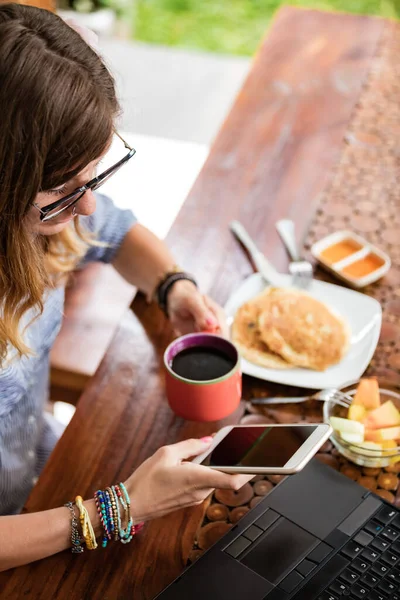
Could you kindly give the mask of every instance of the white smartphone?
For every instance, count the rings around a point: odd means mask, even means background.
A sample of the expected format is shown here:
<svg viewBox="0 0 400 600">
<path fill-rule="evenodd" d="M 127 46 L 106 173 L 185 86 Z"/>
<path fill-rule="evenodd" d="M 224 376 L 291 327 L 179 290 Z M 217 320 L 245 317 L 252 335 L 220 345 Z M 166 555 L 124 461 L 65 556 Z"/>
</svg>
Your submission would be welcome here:
<svg viewBox="0 0 400 600">
<path fill-rule="evenodd" d="M 224 427 L 216 433 L 211 447 L 204 453 L 196 457 L 193 461 L 212 468 L 229 473 L 260 474 L 280 474 L 285 475 L 297 473 L 302 469 L 329 437 L 333 430 L 328 424 L 289 424 L 279 425 L 263 424 L 261 425 L 241 425 Z"/>
</svg>

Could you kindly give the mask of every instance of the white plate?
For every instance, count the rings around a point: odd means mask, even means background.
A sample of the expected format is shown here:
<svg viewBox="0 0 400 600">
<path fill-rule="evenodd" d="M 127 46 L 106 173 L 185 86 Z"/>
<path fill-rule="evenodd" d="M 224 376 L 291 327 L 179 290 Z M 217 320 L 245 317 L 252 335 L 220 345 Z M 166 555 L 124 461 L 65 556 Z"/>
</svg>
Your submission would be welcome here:
<svg viewBox="0 0 400 600">
<path fill-rule="evenodd" d="M 347 353 L 340 363 L 322 372 L 299 368 L 281 370 L 275 369 L 268 369 L 254 364 L 242 358 L 242 372 L 263 380 L 301 387 L 316 389 L 322 389 L 332 387 L 339 388 L 355 380 L 359 379 L 367 367 L 374 353 L 379 338 L 382 318 L 382 312 L 380 304 L 374 299 L 361 293 L 340 286 L 314 280 L 307 292 L 345 318 L 351 329 L 351 339 L 349 348 Z M 225 307 L 228 320 L 231 323 L 236 312 L 241 305 L 266 289 L 268 285 L 260 274 L 256 273 L 244 281 L 229 299 Z M 291 275 L 282 275 L 283 287 L 291 287 Z"/>
</svg>

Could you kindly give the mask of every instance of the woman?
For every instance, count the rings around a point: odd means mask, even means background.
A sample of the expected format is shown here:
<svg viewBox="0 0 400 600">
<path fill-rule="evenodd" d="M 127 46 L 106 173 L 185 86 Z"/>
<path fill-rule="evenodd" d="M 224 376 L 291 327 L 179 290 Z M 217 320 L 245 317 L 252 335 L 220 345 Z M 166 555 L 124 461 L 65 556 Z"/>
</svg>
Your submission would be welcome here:
<svg viewBox="0 0 400 600">
<path fill-rule="evenodd" d="M 186 441 L 161 449 L 134 472 L 124 485 L 111 486 L 92 499 L 40 513 L 17 515 L 57 440 L 57 433 L 42 411 L 48 392 L 49 352 L 61 324 L 66 276 L 71 270 L 92 261 L 111 262 L 119 273 L 151 298 L 155 294 L 176 329 L 182 333 L 194 330 L 218 330 L 222 324 L 219 306 L 199 293 L 190 275 L 176 272 L 174 260 L 163 243 L 135 221 L 130 211 L 117 210 L 110 200 L 93 191 L 133 157 L 134 151 L 121 143 L 121 160 L 112 168 L 95 177 L 96 167 L 111 143 L 118 107 L 112 78 L 98 56 L 79 35 L 55 15 L 36 8 L 13 4 L 0 6 L 0 103 L 1 125 L 0 152 L 0 516 L 0 540 L 9 540 L 0 544 L 0 571 L 50 555 L 72 546 L 94 548 L 98 538 L 130 541 L 137 523 L 163 515 L 175 509 L 201 502 L 215 487 L 238 489 L 249 477 L 231 476 L 183 461 L 204 451 L 210 443 L 210 438 Z"/>
</svg>

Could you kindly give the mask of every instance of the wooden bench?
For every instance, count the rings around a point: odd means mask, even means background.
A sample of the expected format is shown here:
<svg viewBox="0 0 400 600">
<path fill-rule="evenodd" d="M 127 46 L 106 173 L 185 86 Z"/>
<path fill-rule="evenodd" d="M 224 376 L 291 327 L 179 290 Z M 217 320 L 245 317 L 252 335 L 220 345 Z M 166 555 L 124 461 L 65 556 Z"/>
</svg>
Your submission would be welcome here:
<svg viewBox="0 0 400 600">
<path fill-rule="evenodd" d="M 63 401 L 76 404 L 87 382 L 97 369 L 118 326 L 124 313 L 131 303 L 135 294 L 135 288 L 124 281 L 112 266 L 94 262 L 83 270 L 73 274 L 66 290 L 66 300 L 62 327 L 51 352 L 51 389 L 50 396 L 52 401 Z"/>
</svg>

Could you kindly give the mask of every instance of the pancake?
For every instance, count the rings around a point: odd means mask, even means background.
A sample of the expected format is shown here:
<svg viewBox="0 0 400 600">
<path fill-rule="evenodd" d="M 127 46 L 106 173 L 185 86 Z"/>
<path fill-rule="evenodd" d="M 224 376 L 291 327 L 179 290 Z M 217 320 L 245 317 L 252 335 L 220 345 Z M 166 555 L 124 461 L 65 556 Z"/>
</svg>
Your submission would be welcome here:
<svg viewBox="0 0 400 600">
<path fill-rule="evenodd" d="M 250 362 L 267 368 L 280 369 L 287 369 L 292 366 L 275 353 L 270 351 L 267 345 L 261 339 L 258 327 L 258 322 L 259 316 L 265 305 L 265 302 L 270 292 L 270 287 L 265 292 L 241 306 L 236 313 L 232 327 L 232 340 L 237 347 L 241 356 Z"/>
<path fill-rule="evenodd" d="M 348 325 L 324 304 L 306 293 L 297 289 L 275 288 L 264 298 L 262 310 L 258 318 L 258 329 L 261 340 L 266 344 L 270 351 L 274 352 L 293 365 L 321 371 L 341 361 L 348 348 L 350 335 Z"/>
</svg>

